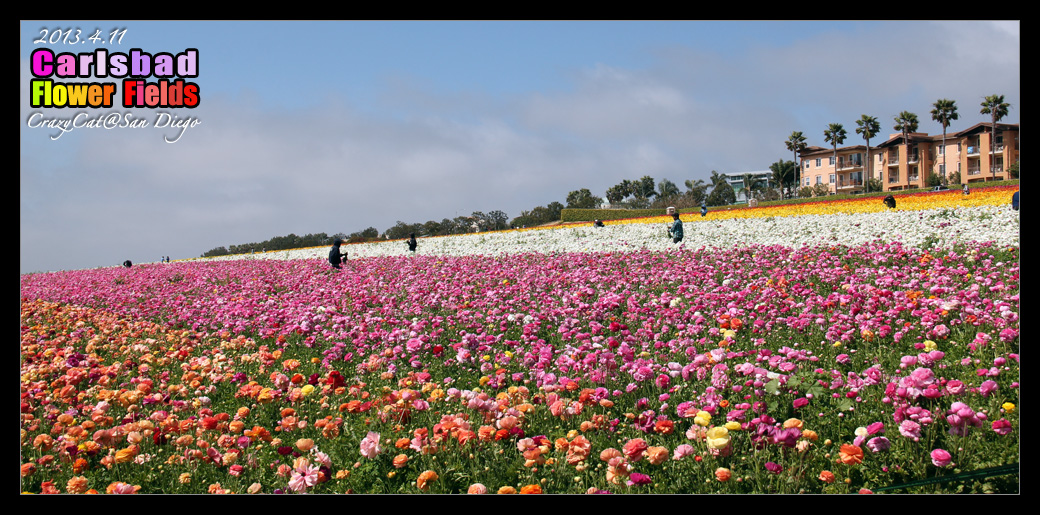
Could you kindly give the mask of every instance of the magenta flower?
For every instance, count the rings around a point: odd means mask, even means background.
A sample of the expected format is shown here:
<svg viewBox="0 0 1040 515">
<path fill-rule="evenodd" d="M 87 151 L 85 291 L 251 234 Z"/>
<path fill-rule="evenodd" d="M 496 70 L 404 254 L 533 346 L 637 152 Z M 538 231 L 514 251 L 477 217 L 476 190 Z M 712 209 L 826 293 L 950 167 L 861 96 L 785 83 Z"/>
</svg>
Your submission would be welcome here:
<svg viewBox="0 0 1040 515">
<path fill-rule="evenodd" d="M 1012 430 L 1011 423 L 1005 419 L 1000 419 L 992 422 L 992 429 L 997 433 L 1001 435 L 1005 435 L 1009 434 Z"/>
<path fill-rule="evenodd" d="M 765 468 L 770 472 L 777 474 L 781 473 L 783 470 L 782 466 L 774 462 L 769 462 L 765 463 Z"/>
<path fill-rule="evenodd" d="M 952 461 L 952 457 L 950 453 L 940 448 L 937 448 L 931 452 L 930 456 L 933 464 L 938 467 L 946 467 L 950 465 Z"/>
<path fill-rule="evenodd" d="M 640 473 L 633 472 L 631 473 L 627 482 L 628 486 L 637 485 L 644 485 L 652 483 L 650 476 Z"/>
</svg>

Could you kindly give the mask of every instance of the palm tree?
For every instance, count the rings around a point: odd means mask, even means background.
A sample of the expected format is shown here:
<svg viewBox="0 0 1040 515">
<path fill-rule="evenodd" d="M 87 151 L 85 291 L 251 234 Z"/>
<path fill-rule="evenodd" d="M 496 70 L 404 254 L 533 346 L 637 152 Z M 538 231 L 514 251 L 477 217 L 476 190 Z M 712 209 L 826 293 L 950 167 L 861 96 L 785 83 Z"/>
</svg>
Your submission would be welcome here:
<svg viewBox="0 0 1040 515">
<path fill-rule="evenodd" d="M 744 194 L 746 200 L 749 202 L 753 195 L 753 192 L 761 189 L 764 179 L 758 177 L 754 174 L 750 173 L 743 173 L 742 180 L 743 186 L 739 191 Z"/>
<path fill-rule="evenodd" d="M 836 149 L 837 145 L 842 144 L 846 137 L 846 132 L 842 125 L 837 123 L 831 123 L 825 131 L 824 130 L 825 141 L 832 144 L 833 154 L 833 162 L 835 171 L 837 174 L 837 164 Z"/>
<path fill-rule="evenodd" d="M 893 119 L 896 123 L 893 129 L 901 132 L 904 144 L 906 149 L 904 157 L 905 161 L 909 164 L 909 134 L 917 131 L 918 125 L 917 115 L 907 111 L 903 111 Z"/>
<path fill-rule="evenodd" d="M 677 187 L 674 183 L 667 179 L 662 179 L 660 183 L 658 183 L 658 191 L 657 198 L 666 198 L 679 195 L 681 190 Z"/>
<path fill-rule="evenodd" d="M 858 126 L 855 130 L 856 133 L 861 135 L 866 141 L 866 159 L 865 168 L 867 171 L 866 178 L 864 181 L 865 191 L 869 193 L 869 182 L 872 177 L 870 154 L 870 148 L 869 141 L 880 132 L 880 125 L 877 118 L 863 114 L 860 119 L 856 121 Z"/>
<path fill-rule="evenodd" d="M 945 158 L 945 144 L 947 129 L 951 122 L 959 118 L 955 101 L 947 99 L 939 99 L 933 105 L 933 109 L 931 112 L 932 119 L 938 122 L 942 125 L 943 131 L 942 146 L 943 144 L 943 178 L 943 185 L 947 184 L 947 170 Z"/>
<path fill-rule="evenodd" d="M 992 121 L 991 126 L 990 159 L 991 171 L 993 179 L 995 179 L 995 160 L 993 154 L 996 150 L 996 141 L 995 137 L 996 123 L 1008 114 L 1009 104 L 1004 102 L 1004 95 L 990 95 L 985 98 L 981 105 L 982 108 L 979 114 L 990 114 Z"/>
<path fill-rule="evenodd" d="M 794 162 L 781 160 L 770 165 L 769 169 L 772 171 L 772 179 L 776 184 L 789 191 L 791 186 L 794 181 L 796 166 Z"/>
<path fill-rule="evenodd" d="M 698 179 L 696 180 L 686 180 L 685 183 L 687 190 L 686 194 L 697 204 L 703 203 L 707 196 L 707 190 L 708 186 L 704 180 Z"/>
<path fill-rule="evenodd" d="M 807 147 L 806 140 L 801 131 L 793 131 L 786 143 L 787 149 L 794 153 L 794 160 L 797 170 L 795 177 L 796 182 L 801 186 L 800 175 L 801 167 L 798 160 L 798 155 Z"/>
</svg>

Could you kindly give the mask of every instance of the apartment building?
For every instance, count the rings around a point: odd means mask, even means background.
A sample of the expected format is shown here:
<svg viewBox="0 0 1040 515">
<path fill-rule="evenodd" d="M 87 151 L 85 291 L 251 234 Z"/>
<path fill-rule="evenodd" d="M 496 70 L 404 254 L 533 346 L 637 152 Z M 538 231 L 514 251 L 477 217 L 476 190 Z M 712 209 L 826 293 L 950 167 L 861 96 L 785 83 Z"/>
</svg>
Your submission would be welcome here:
<svg viewBox="0 0 1040 515">
<path fill-rule="evenodd" d="M 834 149 L 814 146 L 808 147 L 798 155 L 801 160 L 800 187 L 813 187 L 818 184 L 827 185 L 831 194 L 842 193 L 861 193 L 865 191 L 865 182 L 868 176 L 868 164 L 865 144 L 837 148 L 836 156 Z M 875 154 L 877 150 L 872 146 L 871 155 Z"/>
<path fill-rule="evenodd" d="M 990 123 L 980 123 L 964 130 L 946 134 L 944 146 L 942 134 L 910 133 L 905 140 L 901 133 L 890 134 L 888 139 L 876 145 L 871 145 L 869 163 L 866 156 L 866 145 L 860 145 L 838 148 L 836 160 L 833 149 L 814 146 L 809 147 L 799 154 L 801 161 L 801 186 L 827 185 L 831 194 L 865 192 L 865 181 L 872 177 L 880 180 L 884 191 L 895 191 L 927 187 L 927 180 L 930 173 L 946 176 L 948 182 L 959 178 L 959 182 L 950 183 L 950 187 L 987 181 L 1008 179 L 1007 166 L 1019 161 L 1019 125 L 997 123 L 996 142 L 991 144 Z"/>
<path fill-rule="evenodd" d="M 768 171 L 757 171 L 738 173 L 733 173 L 721 174 L 726 178 L 726 182 L 733 188 L 737 203 L 745 203 L 749 200 L 745 194 L 745 175 L 750 175 L 753 181 L 757 181 L 759 185 L 769 188 L 775 187 L 772 172 Z"/>
</svg>

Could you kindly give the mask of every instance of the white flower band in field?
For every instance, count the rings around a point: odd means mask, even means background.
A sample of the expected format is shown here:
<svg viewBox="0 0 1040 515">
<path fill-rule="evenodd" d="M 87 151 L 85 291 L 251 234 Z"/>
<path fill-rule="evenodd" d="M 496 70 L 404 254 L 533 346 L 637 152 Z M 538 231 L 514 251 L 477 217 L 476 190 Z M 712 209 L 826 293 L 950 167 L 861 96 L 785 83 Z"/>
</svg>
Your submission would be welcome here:
<svg viewBox="0 0 1040 515">
<path fill-rule="evenodd" d="M 1003 246 L 1019 246 L 1019 213 L 1002 206 L 978 206 L 917 211 L 887 211 L 872 213 L 838 214 L 719 220 L 695 220 L 684 222 L 685 238 L 678 246 L 667 235 L 668 223 L 625 223 L 596 228 L 592 224 L 548 229 L 504 231 L 424 238 L 419 239 L 417 254 L 450 256 L 531 253 L 610 252 L 647 250 L 662 251 L 682 246 L 689 249 L 743 246 L 755 244 L 797 247 L 827 244 L 856 245 L 873 241 L 898 242 L 911 247 L 937 246 L 946 247 L 971 241 L 990 242 Z M 343 250 L 349 253 L 349 259 L 404 255 L 407 249 L 401 240 L 343 245 Z M 232 259 L 324 259 L 328 253 L 328 246 L 199 259 L 227 260 Z"/>
</svg>

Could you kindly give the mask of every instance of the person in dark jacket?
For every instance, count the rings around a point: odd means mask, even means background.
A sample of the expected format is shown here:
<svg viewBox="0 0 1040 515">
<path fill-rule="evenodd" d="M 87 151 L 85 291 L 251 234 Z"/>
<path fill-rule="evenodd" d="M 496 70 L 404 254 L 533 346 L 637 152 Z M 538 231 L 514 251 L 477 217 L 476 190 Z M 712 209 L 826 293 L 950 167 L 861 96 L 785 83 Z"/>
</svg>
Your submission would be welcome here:
<svg viewBox="0 0 1040 515">
<path fill-rule="evenodd" d="M 1018 190 L 1012 196 L 1011 202 L 1011 206 L 1013 210 L 1018 211 L 1020 210 L 1020 195 Z"/>
<path fill-rule="evenodd" d="M 597 220 L 594 221 L 594 226 L 597 227 L 605 227 L 605 226 L 602 221 L 597 219 Z"/>
<path fill-rule="evenodd" d="M 702 203 L 701 206 L 701 215 L 702 217 L 706 216 L 707 212 L 707 210 L 706 205 Z"/>
<path fill-rule="evenodd" d="M 891 195 L 887 195 L 889 196 L 884 197 L 883 202 L 887 207 L 891 209 L 896 207 L 896 202 L 893 196 Z"/>
<path fill-rule="evenodd" d="M 123 266 L 127 268 L 131 268 L 132 266 L 132 262 L 129 260 L 127 260 L 123 262 Z"/>
<path fill-rule="evenodd" d="M 679 217 L 679 213 L 673 213 L 673 224 L 669 230 L 669 234 L 673 239 L 673 243 L 678 243 L 682 241 L 684 234 L 682 222 Z"/>
<path fill-rule="evenodd" d="M 409 250 L 410 251 L 414 253 L 416 249 L 417 245 L 417 242 L 414 233 L 410 233 L 410 237 L 407 241 L 408 246 Z"/>
<path fill-rule="evenodd" d="M 328 257 L 330 264 L 337 269 L 341 269 L 341 263 L 346 259 L 347 253 L 340 251 L 340 247 L 343 242 L 341 238 L 336 238 L 334 241 Z"/>
</svg>

